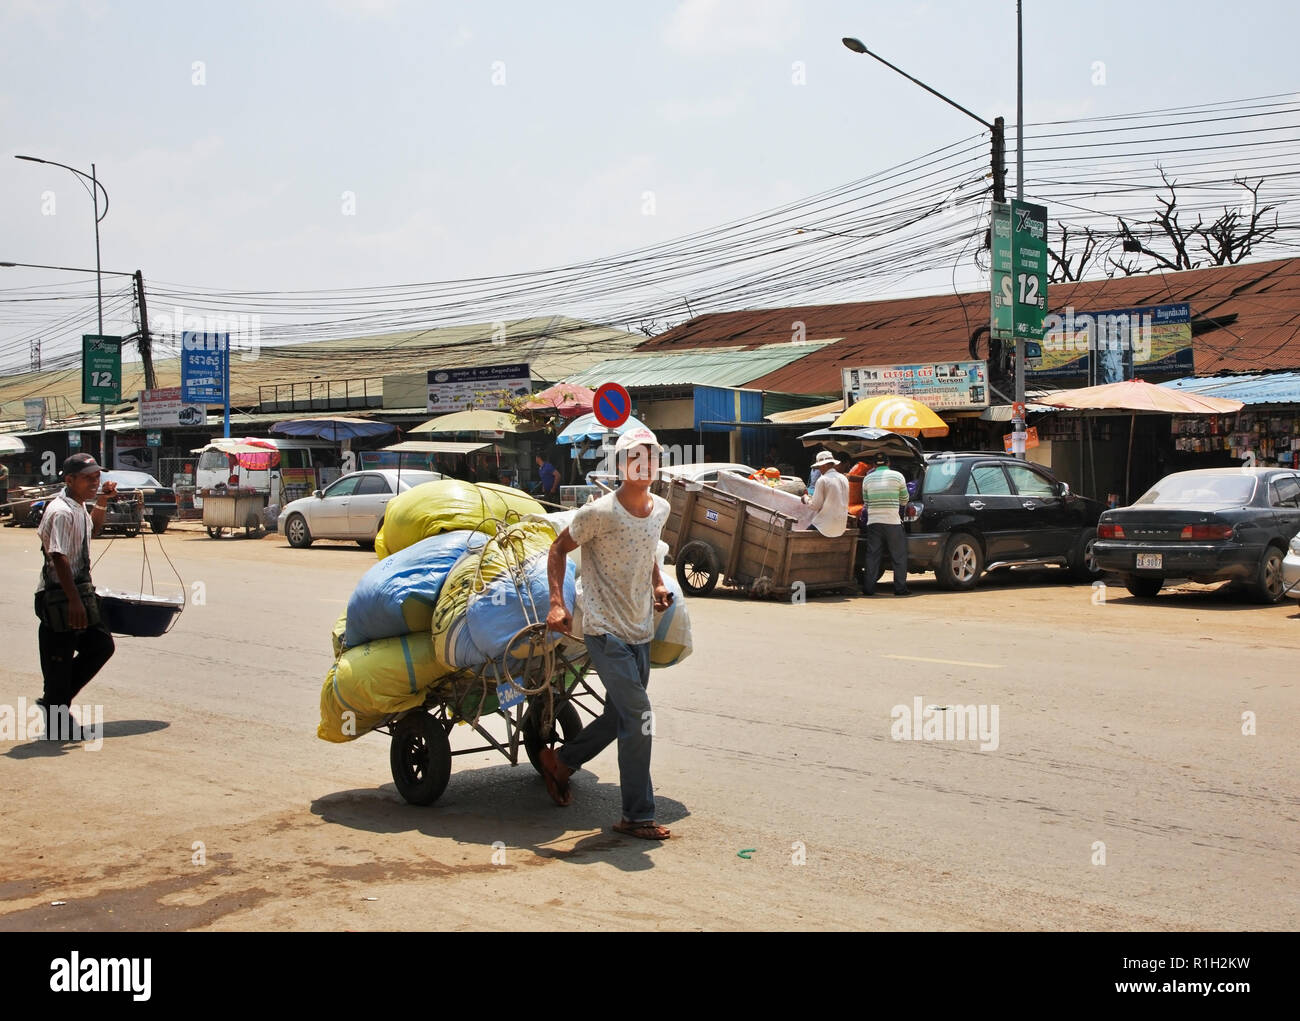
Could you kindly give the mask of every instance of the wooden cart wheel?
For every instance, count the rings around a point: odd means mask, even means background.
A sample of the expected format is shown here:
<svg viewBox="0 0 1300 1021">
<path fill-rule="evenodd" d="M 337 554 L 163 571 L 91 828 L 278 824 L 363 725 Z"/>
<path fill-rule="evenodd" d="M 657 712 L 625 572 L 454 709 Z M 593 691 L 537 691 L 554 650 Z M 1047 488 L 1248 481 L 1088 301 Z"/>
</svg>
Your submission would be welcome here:
<svg viewBox="0 0 1300 1021">
<path fill-rule="evenodd" d="M 446 730 L 440 722 L 424 710 L 418 710 L 405 716 L 393 726 L 390 749 L 390 769 L 398 791 L 409 804 L 429 805 L 438 799 L 445 790 L 450 777 L 452 756 Z"/>
<path fill-rule="evenodd" d="M 542 714 L 541 706 L 534 701 L 521 722 L 522 737 L 527 756 L 534 769 L 541 773 L 539 754 L 542 747 L 550 742 L 558 724 L 560 743 L 572 740 L 583 728 L 577 709 L 571 703 L 567 702 L 557 708 L 554 720 L 548 733 L 544 734 L 539 731 Z"/>
<path fill-rule="evenodd" d="M 694 541 L 685 545 L 677 556 L 676 575 L 679 583 L 686 593 L 693 596 L 706 595 L 713 591 L 719 579 L 719 572 L 715 555 L 711 546 L 702 541 Z"/>
</svg>

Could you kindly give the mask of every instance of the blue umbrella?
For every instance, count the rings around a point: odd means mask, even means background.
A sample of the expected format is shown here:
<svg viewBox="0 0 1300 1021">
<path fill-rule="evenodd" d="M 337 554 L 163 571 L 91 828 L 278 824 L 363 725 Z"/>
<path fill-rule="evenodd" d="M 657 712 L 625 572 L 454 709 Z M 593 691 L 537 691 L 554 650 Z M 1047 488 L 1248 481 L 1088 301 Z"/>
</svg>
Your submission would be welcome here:
<svg viewBox="0 0 1300 1021">
<path fill-rule="evenodd" d="M 566 444 L 580 442 L 585 440 L 598 441 L 610 430 L 600 424 L 591 412 L 577 417 L 557 435 L 556 442 Z M 631 415 L 625 423 L 612 431 L 620 435 L 630 429 L 645 428 L 644 424 Z"/>
<path fill-rule="evenodd" d="M 364 419 L 343 417 L 291 420 L 279 422 L 271 426 L 271 431 L 290 436 L 326 438 L 335 441 L 342 439 L 350 439 L 380 436 L 393 431 L 395 427 L 391 424 Z"/>
</svg>

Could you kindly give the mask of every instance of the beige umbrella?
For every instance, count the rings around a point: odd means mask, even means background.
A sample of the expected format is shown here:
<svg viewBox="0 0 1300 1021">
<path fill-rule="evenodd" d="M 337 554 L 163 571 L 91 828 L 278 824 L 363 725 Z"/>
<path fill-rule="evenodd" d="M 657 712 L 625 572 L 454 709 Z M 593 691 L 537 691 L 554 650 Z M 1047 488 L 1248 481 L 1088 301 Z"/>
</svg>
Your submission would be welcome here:
<svg viewBox="0 0 1300 1021">
<path fill-rule="evenodd" d="M 410 433 L 499 432 L 513 433 L 528 430 L 531 426 L 508 412 L 485 410 L 469 410 L 439 416 L 409 430 Z"/>
<path fill-rule="evenodd" d="M 1229 414 L 1240 411 L 1244 406 L 1242 402 L 1228 399 L 1203 396 L 1134 379 L 1073 390 L 1064 390 L 1039 399 L 1041 403 L 1073 410 L 1129 412 L 1131 419 L 1125 482 L 1125 502 L 1129 502 L 1129 480 L 1131 473 L 1133 436 L 1136 414 L 1143 413 L 1194 415 Z"/>
</svg>

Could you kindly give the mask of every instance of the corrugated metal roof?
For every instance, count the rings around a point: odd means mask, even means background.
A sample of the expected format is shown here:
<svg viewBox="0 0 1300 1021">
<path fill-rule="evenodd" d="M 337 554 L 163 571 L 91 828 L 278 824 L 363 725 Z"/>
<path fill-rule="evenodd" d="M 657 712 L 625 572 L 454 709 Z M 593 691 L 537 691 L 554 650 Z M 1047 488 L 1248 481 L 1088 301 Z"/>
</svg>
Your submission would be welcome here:
<svg viewBox="0 0 1300 1021">
<path fill-rule="evenodd" d="M 857 303 L 718 313 L 702 316 L 641 344 L 637 351 L 656 352 L 740 345 L 748 348 L 787 341 L 798 323 L 809 340 L 840 338 L 808 356 L 748 382 L 754 388 L 801 393 L 833 395 L 840 392 L 840 368 L 866 365 L 965 360 L 971 332 L 990 317 L 988 291 Z M 1051 311 L 1092 311 L 1186 302 L 1192 306 L 1196 373 L 1300 368 L 1300 258 L 1185 271 L 1050 285 Z"/>
<path fill-rule="evenodd" d="M 1167 387 L 1203 395 L 1237 400 L 1247 405 L 1274 404 L 1300 404 L 1300 371 L 1270 373 L 1226 375 L 1207 377 L 1187 377 L 1162 384 Z"/>
<path fill-rule="evenodd" d="M 771 344 L 755 350 L 706 351 L 608 360 L 566 378 L 565 382 L 594 387 L 611 380 L 629 388 L 682 385 L 740 387 L 759 377 L 776 371 L 810 355 L 833 342 L 825 341 L 818 343 L 797 343 Z"/>
<path fill-rule="evenodd" d="M 232 403 L 240 407 L 258 404 L 259 386 L 329 380 L 355 379 L 431 369 L 529 362 L 534 378 L 551 383 L 613 354 L 622 355 L 633 350 L 644 336 L 563 316 L 545 316 L 506 323 L 504 343 L 494 343 L 499 324 L 472 324 L 343 339 L 261 347 L 255 358 L 233 357 L 230 362 Z M 76 368 L 0 376 L 0 408 L 21 421 L 23 398 L 42 396 L 55 401 L 50 410 L 82 409 L 80 371 Z M 156 382 L 159 387 L 179 386 L 179 358 L 162 357 L 161 348 L 155 355 Z M 123 363 L 122 392 L 128 403 L 144 385 L 142 365 L 136 361 Z M 295 414 L 281 411 L 279 420 Z"/>
</svg>

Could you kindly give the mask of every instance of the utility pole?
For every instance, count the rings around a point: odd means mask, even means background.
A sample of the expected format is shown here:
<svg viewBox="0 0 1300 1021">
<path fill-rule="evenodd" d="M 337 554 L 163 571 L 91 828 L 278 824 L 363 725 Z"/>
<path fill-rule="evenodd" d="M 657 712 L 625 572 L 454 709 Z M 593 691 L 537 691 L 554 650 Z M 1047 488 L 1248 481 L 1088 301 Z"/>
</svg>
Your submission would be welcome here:
<svg viewBox="0 0 1300 1021">
<path fill-rule="evenodd" d="M 1005 178 L 1006 174 L 1005 159 L 1005 126 L 1003 117 L 998 116 L 992 124 L 991 162 L 993 183 L 993 199 L 997 202 L 1005 202 Z"/>
<path fill-rule="evenodd" d="M 137 301 L 140 315 L 139 348 L 145 379 L 145 390 L 151 390 L 156 388 L 156 381 L 152 359 L 151 338 L 149 331 L 145 292 L 141 271 L 137 270 L 134 274 Z"/>
<path fill-rule="evenodd" d="M 41 365 L 41 339 L 38 337 L 32 340 L 30 347 L 30 371 L 39 373 Z"/>
<path fill-rule="evenodd" d="M 1017 168 L 1016 197 L 1018 201 L 1024 201 L 1024 124 L 1023 101 L 1023 50 L 1021 0 L 1017 0 Z M 1016 338 L 1014 367 L 1016 407 L 1023 408 L 1026 400 L 1025 373 L 1025 349 L 1027 341 L 1022 338 Z M 1014 421 L 1014 431 L 1023 434 L 1025 430 L 1025 418 L 1021 416 Z M 1017 446 L 1018 457 L 1026 460 L 1026 454 Z"/>
</svg>

